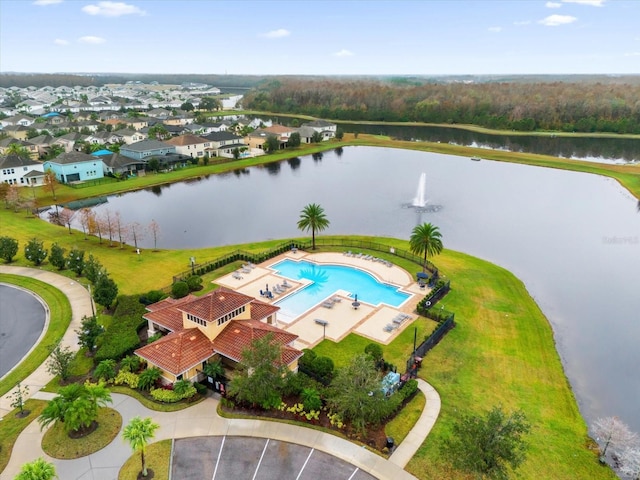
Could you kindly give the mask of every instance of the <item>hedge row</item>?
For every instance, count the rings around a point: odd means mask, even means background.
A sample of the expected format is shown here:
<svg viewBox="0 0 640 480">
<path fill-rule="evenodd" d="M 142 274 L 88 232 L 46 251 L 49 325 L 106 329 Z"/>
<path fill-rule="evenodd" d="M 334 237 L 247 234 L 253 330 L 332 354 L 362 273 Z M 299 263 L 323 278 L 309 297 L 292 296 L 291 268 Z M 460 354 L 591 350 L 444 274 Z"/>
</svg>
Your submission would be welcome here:
<svg viewBox="0 0 640 480">
<path fill-rule="evenodd" d="M 144 306 L 139 301 L 138 297 L 130 296 L 122 296 L 118 298 L 116 309 L 111 324 L 107 329 L 99 338 L 99 344 L 94 359 L 96 363 L 109 359 L 118 360 L 130 353 L 138 347 L 140 342 L 137 331 L 147 322 L 141 317 L 146 311 Z"/>
</svg>

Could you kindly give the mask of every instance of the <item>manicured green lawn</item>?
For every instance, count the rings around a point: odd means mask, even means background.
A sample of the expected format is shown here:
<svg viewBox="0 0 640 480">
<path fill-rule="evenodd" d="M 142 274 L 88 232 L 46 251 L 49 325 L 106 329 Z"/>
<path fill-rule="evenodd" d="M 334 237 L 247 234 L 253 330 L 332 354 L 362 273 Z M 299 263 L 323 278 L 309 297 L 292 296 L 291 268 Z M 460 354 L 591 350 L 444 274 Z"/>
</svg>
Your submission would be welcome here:
<svg viewBox="0 0 640 480">
<path fill-rule="evenodd" d="M 3 417 L 0 423 L 0 472 L 4 471 L 9 461 L 14 443 L 20 434 L 32 421 L 36 420 L 42 411 L 46 406 L 48 402 L 40 400 L 30 399 L 24 403 L 24 410 L 30 412 L 28 416 L 21 418 L 16 417 L 17 409 L 13 410 Z"/>
<path fill-rule="evenodd" d="M 162 440 L 162 441 L 150 444 L 146 450 L 145 457 L 147 469 L 153 470 L 154 476 L 154 480 L 168 480 L 169 474 L 172 440 Z M 125 463 L 120 470 L 118 480 L 136 480 L 138 475 L 142 468 L 140 452 L 135 452 Z"/>
<path fill-rule="evenodd" d="M 122 416 L 114 409 L 104 407 L 99 409 L 97 421 L 99 425 L 95 431 L 82 438 L 74 439 L 70 438 L 64 431 L 63 424 L 57 422 L 49 429 L 45 433 L 42 440 L 42 447 L 43 451 L 53 458 L 62 459 L 76 459 L 89 455 L 98 451 L 105 447 L 115 439 L 119 432 L 122 425 Z"/>
<path fill-rule="evenodd" d="M 388 422 L 385 428 L 385 434 L 394 439 L 396 445 L 399 445 L 404 439 L 420 417 L 426 404 L 426 399 L 423 393 L 419 389 L 415 396 L 402 408 L 401 413 Z"/>
<path fill-rule="evenodd" d="M 43 282 L 30 278 L 7 274 L 0 274 L 0 282 L 11 284 L 36 292 L 48 305 L 50 313 L 50 324 L 42 341 L 38 344 L 27 358 L 14 370 L 6 375 L 0 382 L 0 395 L 3 395 L 14 388 L 17 382 L 21 381 L 43 363 L 49 355 L 51 350 L 60 340 L 68 327 L 71 320 L 71 308 L 67 297 L 55 288 Z"/>
</svg>

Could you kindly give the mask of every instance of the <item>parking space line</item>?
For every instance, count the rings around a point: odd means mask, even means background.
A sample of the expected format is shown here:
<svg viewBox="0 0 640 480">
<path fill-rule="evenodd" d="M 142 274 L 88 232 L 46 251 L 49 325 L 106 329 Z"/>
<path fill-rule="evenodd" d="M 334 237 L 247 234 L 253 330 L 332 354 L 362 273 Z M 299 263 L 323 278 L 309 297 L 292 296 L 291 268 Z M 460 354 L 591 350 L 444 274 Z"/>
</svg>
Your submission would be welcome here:
<svg viewBox="0 0 640 480">
<path fill-rule="evenodd" d="M 353 478 L 359 470 L 359 469 L 357 466 L 354 471 L 350 477 L 349 476 L 348 480 L 352 480 Z"/>
<path fill-rule="evenodd" d="M 213 475 L 212 480 L 215 480 L 216 475 L 220 459 L 222 455 L 222 452 L 226 438 L 226 435 L 224 435 L 222 440 L 215 467 Z"/>
<path fill-rule="evenodd" d="M 260 458 L 258 463 L 253 477 L 252 480 L 255 480 L 265 453 L 270 439 L 267 439 Z"/>
<path fill-rule="evenodd" d="M 297 477 L 296 476 L 296 480 L 299 480 L 310 458 L 314 451 L 314 449 L 312 448 L 300 471 Z"/>
</svg>

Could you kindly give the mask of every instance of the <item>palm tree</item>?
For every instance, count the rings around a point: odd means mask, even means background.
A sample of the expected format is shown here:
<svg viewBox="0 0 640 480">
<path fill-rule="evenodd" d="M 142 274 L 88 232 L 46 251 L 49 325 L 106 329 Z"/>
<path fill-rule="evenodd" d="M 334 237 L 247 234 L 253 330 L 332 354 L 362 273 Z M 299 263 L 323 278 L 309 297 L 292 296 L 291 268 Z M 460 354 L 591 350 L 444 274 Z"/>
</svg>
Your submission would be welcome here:
<svg viewBox="0 0 640 480">
<path fill-rule="evenodd" d="M 423 272 L 426 272 L 427 256 L 433 256 L 441 253 L 443 246 L 441 238 L 441 234 L 437 226 L 430 223 L 424 223 L 421 225 L 417 225 L 412 231 L 410 239 L 410 250 L 417 255 L 424 254 Z"/>
<path fill-rule="evenodd" d="M 15 478 L 15 480 L 51 480 L 59 478 L 56 473 L 55 466 L 41 457 L 33 461 L 25 464 L 24 464 L 21 469 L 19 474 Z"/>
<path fill-rule="evenodd" d="M 21 157 L 30 158 L 30 153 L 28 148 L 22 145 L 18 142 L 11 142 L 5 150 L 5 155 L 16 155 Z"/>
<path fill-rule="evenodd" d="M 328 227 L 330 223 L 326 217 L 323 208 L 317 204 L 313 203 L 304 207 L 301 213 L 300 218 L 297 224 L 298 228 L 303 231 L 307 231 L 311 230 L 312 234 L 312 249 L 315 250 L 315 233 L 316 231 L 320 232 Z"/>
<path fill-rule="evenodd" d="M 158 424 L 154 423 L 150 417 L 142 418 L 138 416 L 132 418 L 123 431 L 122 435 L 124 440 L 128 441 L 131 447 L 135 451 L 140 451 L 141 455 L 142 475 L 144 478 L 148 475 L 145 459 L 145 452 L 148 442 L 154 437 L 155 431 L 159 426 Z"/>
</svg>

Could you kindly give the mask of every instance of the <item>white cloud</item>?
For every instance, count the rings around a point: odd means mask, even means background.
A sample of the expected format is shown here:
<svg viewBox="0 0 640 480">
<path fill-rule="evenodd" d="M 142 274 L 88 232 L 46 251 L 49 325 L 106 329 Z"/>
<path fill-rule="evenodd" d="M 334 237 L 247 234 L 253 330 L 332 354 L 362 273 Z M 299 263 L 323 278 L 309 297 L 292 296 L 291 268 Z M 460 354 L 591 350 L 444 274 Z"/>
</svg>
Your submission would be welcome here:
<svg viewBox="0 0 640 480">
<path fill-rule="evenodd" d="M 281 38 L 289 36 L 291 32 L 285 29 L 276 29 L 278 30 L 273 30 L 266 33 L 262 35 L 263 37 L 270 38 Z"/>
<path fill-rule="evenodd" d="M 69 45 L 69 41 L 62 39 L 57 38 L 54 40 L 54 44 L 61 46 L 65 46 Z"/>
<path fill-rule="evenodd" d="M 551 15 L 538 22 L 546 26 L 557 26 L 569 24 L 574 22 L 578 19 L 572 16 L 566 15 Z"/>
<path fill-rule="evenodd" d="M 339 51 L 334 53 L 333 55 L 337 57 L 347 57 L 354 56 L 354 53 L 346 49 L 343 49 Z"/>
<path fill-rule="evenodd" d="M 102 44 L 106 42 L 105 38 L 95 36 L 83 36 L 78 39 L 78 42 L 88 44 L 95 44 L 93 45 Z"/>
<path fill-rule="evenodd" d="M 603 6 L 606 0 L 562 0 L 563 3 L 572 3 L 586 5 L 592 6 L 599 7 Z"/>
<path fill-rule="evenodd" d="M 563 5 L 560 3 L 548 1 L 545 5 L 548 8 L 559 8 Z"/>
<path fill-rule="evenodd" d="M 123 2 L 100 1 L 96 4 L 92 4 L 82 7 L 82 11 L 90 15 L 97 15 L 109 17 L 118 17 L 124 15 L 129 15 L 133 14 L 142 15 L 146 15 L 145 11 L 136 6 L 127 4 Z"/>
<path fill-rule="evenodd" d="M 63 0 L 36 0 L 32 3 L 35 5 L 44 6 L 62 3 Z"/>
<path fill-rule="evenodd" d="M 625 53 L 624 56 L 627 57 L 640 56 L 640 52 L 632 52 L 628 53 Z"/>
<path fill-rule="evenodd" d="M 525 21 L 515 21 L 513 24 L 517 26 L 519 26 L 528 25 L 532 23 L 531 21 L 527 20 Z"/>
<path fill-rule="evenodd" d="M 502 31 L 502 27 L 489 27 L 488 30 L 490 32 L 497 33 Z"/>
</svg>

